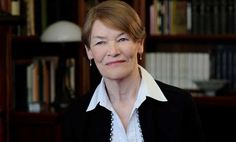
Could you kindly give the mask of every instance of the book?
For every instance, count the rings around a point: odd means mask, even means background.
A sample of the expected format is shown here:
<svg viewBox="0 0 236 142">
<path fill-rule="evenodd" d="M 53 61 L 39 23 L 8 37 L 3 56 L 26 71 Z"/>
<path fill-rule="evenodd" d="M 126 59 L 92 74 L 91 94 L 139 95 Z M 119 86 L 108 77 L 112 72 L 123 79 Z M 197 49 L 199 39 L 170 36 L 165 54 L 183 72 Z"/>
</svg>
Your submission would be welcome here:
<svg viewBox="0 0 236 142">
<path fill-rule="evenodd" d="M 213 74 L 210 76 L 213 78 L 219 79 L 228 80 L 229 83 L 226 86 L 227 90 L 235 90 L 235 66 L 236 62 L 235 57 L 234 58 L 236 52 L 235 45 L 223 45 L 221 44 L 217 46 L 212 56 L 214 57 L 211 63 L 211 69 Z"/>
<path fill-rule="evenodd" d="M 15 16 L 20 16 L 20 1 L 18 0 L 14 0 L 12 1 L 11 2 L 11 14 Z"/>
<path fill-rule="evenodd" d="M 11 5 L 10 7 L 11 3 L 10 2 L 12 1 L 8 0 L 1 0 L 0 3 L 0 12 L 4 12 L 11 13 L 10 9 Z"/>
<path fill-rule="evenodd" d="M 197 89 L 197 88 L 196 84 L 194 84 L 193 80 L 209 80 L 210 75 L 209 77 L 210 72 L 209 68 L 210 64 L 210 58 L 208 53 L 194 53 L 188 52 L 190 53 L 172 52 L 149 52 L 151 53 L 146 53 L 145 59 L 145 66 L 146 68 L 155 79 L 159 80 L 171 85 L 186 89 Z"/>
<path fill-rule="evenodd" d="M 187 26 L 187 1 L 180 1 L 172 0 L 174 1 L 169 1 L 170 13 L 170 34 L 184 34 L 188 33 Z"/>
<path fill-rule="evenodd" d="M 37 112 L 44 110 L 48 110 L 50 107 L 55 101 L 56 91 L 55 92 L 56 87 L 55 82 L 56 69 L 57 67 L 58 57 L 38 57 L 34 59 L 33 59 L 32 63 L 27 66 L 27 87 L 28 93 L 27 97 L 29 109 L 29 111 L 36 112 Z"/>
<path fill-rule="evenodd" d="M 150 26 L 150 34 L 153 35 L 160 35 L 161 33 L 161 28 L 162 24 L 161 26 L 162 22 L 161 15 L 161 10 L 162 6 L 160 1 L 158 0 L 153 0 L 153 4 L 152 5 L 151 4 L 149 8 L 150 16 L 149 14 L 150 20 L 149 24 L 150 22 L 149 28 Z"/>
<path fill-rule="evenodd" d="M 26 7 L 26 35 L 29 36 L 34 36 L 36 34 L 35 29 L 35 5 L 34 0 L 27 0 L 25 1 Z"/>
</svg>

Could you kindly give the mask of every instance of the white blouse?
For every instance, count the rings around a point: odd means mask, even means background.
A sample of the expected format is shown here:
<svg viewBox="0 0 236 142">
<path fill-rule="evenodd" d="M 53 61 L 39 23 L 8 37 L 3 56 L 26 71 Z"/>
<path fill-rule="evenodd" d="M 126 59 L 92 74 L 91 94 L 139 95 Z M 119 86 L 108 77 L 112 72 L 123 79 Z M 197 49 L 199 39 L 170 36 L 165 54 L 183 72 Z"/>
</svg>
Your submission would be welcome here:
<svg viewBox="0 0 236 142">
<path fill-rule="evenodd" d="M 153 78 L 145 69 L 140 66 L 139 67 L 141 70 L 142 79 L 141 82 L 136 101 L 131 112 L 127 129 L 127 132 L 125 129 L 118 115 L 114 110 L 106 92 L 105 87 L 104 79 L 103 78 L 98 86 L 95 91 L 89 105 L 87 109 L 87 111 L 92 111 L 96 106 L 99 102 L 99 105 L 104 107 L 112 112 L 112 117 L 111 126 L 112 124 L 111 136 L 110 140 L 113 142 L 143 142 L 143 137 L 142 132 L 139 121 L 138 113 L 138 109 L 140 105 L 144 102 L 147 96 L 160 101 L 167 101 L 167 100 L 157 84 Z"/>
</svg>

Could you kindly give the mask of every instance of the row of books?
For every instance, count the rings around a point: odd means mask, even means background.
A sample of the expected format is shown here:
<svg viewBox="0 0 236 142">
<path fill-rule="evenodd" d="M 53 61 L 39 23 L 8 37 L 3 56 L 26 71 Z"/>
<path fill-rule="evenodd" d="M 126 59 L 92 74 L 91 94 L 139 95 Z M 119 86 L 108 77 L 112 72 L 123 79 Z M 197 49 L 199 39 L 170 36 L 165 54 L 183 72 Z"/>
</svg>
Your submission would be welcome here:
<svg viewBox="0 0 236 142">
<path fill-rule="evenodd" d="M 32 0 L 15 0 L 11 2 L 11 13 L 12 15 L 24 17 L 26 22 L 25 23 L 24 25 L 19 25 L 15 27 L 14 28 L 13 30 L 14 34 L 18 36 L 23 35 L 31 36 L 36 35 L 36 24 L 39 28 L 38 24 L 40 23 L 36 23 L 36 18 L 35 15 L 39 10 L 37 9 L 41 8 L 39 6 L 35 7 L 35 3 L 38 1 Z M 42 0 L 42 4 L 43 3 L 46 1 Z M 45 22 L 43 21 L 42 21 L 43 24 Z M 40 24 L 41 25 L 41 21 Z"/>
<path fill-rule="evenodd" d="M 74 17 L 73 16 L 73 6 L 74 8 L 73 2 L 68 2 L 65 0 L 16 0 L 12 1 L 12 10 L 11 10 L 13 15 L 17 15 L 22 17 L 25 18 L 26 23 L 21 25 L 16 26 L 13 31 L 15 35 L 20 36 L 33 36 L 37 35 L 40 36 L 45 29 L 51 24 L 57 21 L 62 20 L 67 20 L 72 21 Z"/>
<path fill-rule="evenodd" d="M 214 49 L 212 53 L 214 56 L 211 57 L 211 71 L 212 77 L 229 81 L 230 82 L 226 85 L 226 89 L 229 90 L 236 90 L 236 45 L 232 44 L 234 45 L 219 45 Z"/>
<path fill-rule="evenodd" d="M 150 72 L 155 79 L 159 80 L 168 84 L 182 88 L 191 90 L 192 89 L 198 89 L 198 88 L 194 82 L 194 80 L 208 80 L 210 77 L 210 57 L 208 53 L 190 53 L 170 52 L 149 52 L 145 54 L 145 65 L 146 69 Z"/>
<path fill-rule="evenodd" d="M 236 34 L 236 1 L 234 0 L 212 0 L 214 1 L 200 0 L 153 0 L 153 4 L 150 7 L 150 34 L 156 35 L 167 34 L 185 34 L 189 33 L 194 34 L 202 34 L 206 35 L 213 34 L 222 34 L 220 35 L 229 34 Z"/>
<path fill-rule="evenodd" d="M 66 105 L 68 99 L 73 98 L 75 89 L 75 62 L 73 58 L 60 60 L 62 59 L 55 57 L 42 57 L 40 58 L 36 58 L 31 61 L 27 63 L 15 63 L 15 73 L 14 77 L 15 81 L 15 100 L 17 100 L 15 106 L 16 109 L 28 110 L 34 112 L 38 112 L 44 110 L 46 110 L 56 103 L 60 103 L 60 105 Z M 61 106 L 59 107 L 65 107 Z"/>
<path fill-rule="evenodd" d="M 165 1 L 157 0 L 153 0 L 153 4 L 150 7 L 150 17 L 149 15 L 150 21 L 150 33 L 151 35 L 170 34 L 178 34 L 187 33 L 187 9 L 189 8 L 187 1 L 177 1 L 175 0 L 171 1 L 167 0 Z"/>
</svg>

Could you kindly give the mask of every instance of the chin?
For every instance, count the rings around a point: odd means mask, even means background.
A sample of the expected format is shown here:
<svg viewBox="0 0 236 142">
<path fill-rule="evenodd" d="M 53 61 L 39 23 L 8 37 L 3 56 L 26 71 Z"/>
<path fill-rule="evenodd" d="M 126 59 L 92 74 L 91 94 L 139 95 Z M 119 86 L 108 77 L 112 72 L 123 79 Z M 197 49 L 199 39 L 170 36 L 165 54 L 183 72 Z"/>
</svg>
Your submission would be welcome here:
<svg viewBox="0 0 236 142">
<path fill-rule="evenodd" d="M 110 72 L 103 75 L 105 78 L 112 80 L 121 80 L 127 77 L 129 74 L 128 72 L 124 72 L 120 71 L 121 72 L 117 71 L 114 71 L 116 72 Z"/>
</svg>

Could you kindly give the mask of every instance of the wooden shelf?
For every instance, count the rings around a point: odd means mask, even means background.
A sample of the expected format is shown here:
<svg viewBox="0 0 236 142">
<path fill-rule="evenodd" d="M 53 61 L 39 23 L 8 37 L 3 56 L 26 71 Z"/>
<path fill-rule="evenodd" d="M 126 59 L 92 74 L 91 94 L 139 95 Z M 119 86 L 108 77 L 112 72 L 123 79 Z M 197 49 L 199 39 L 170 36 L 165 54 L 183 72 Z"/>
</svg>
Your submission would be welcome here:
<svg viewBox="0 0 236 142">
<path fill-rule="evenodd" d="M 167 51 L 194 52 L 206 52 L 210 53 L 218 44 L 225 44 L 223 45 L 230 44 L 236 44 L 236 35 L 189 35 L 185 34 L 187 35 L 156 35 L 148 36 L 146 40 L 146 52 Z"/>
<path fill-rule="evenodd" d="M 61 118 L 63 113 L 55 112 L 42 112 L 38 113 L 24 112 L 13 112 L 10 114 L 11 118 L 11 123 L 17 123 L 34 124 L 50 124 L 52 125 L 59 122 Z"/>
<path fill-rule="evenodd" d="M 12 46 L 13 50 L 13 57 L 14 59 L 18 59 L 31 58 L 39 56 L 60 56 L 71 57 L 75 57 L 79 56 L 79 52 L 83 52 L 84 51 L 80 49 L 83 49 L 82 44 L 81 42 L 77 42 L 61 43 L 44 43 L 40 41 L 38 37 L 17 37 L 13 38 Z"/>
<path fill-rule="evenodd" d="M 25 21 L 25 19 L 19 16 L 14 16 L 8 15 L 6 16 L 0 16 L 0 25 L 9 25 L 7 26 L 12 25 L 23 24 Z"/>
<path fill-rule="evenodd" d="M 198 96 L 194 97 L 193 97 L 195 101 L 199 104 L 203 104 L 211 106 L 217 106 L 221 107 L 219 106 L 225 107 L 223 106 L 228 107 L 226 106 L 231 107 L 236 107 L 236 96 L 217 96 L 213 97 L 203 96 L 196 97 Z"/>
<path fill-rule="evenodd" d="M 62 140 L 62 132 L 61 127 L 62 113 L 42 112 L 38 113 L 20 112 L 11 112 L 10 117 L 10 123 L 11 133 L 14 134 L 14 137 L 10 137 L 11 141 L 19 141 L 30 142 L 35 141 L 39 142 L 40 141 L 61 142 Z"/>
<path fill-rule="evenodd" d="M 218 96 L 216 97 L 194 97 L 197 106 L 203 129 L 205 136 L 207 142 L 216 141 L 214 142 L 227 141 L 235 141 L 235 136 L 234 131 L 230 131 L 236 127 L 235 123 L 236 117 L 235 115 L 236 111 L 236 96 Z"/>
<path fill-rule="evenodd" d="M 153 43 L 155 42 L 158 43 L 168 42 L 175 43 L 186 43 L 203 44 L 221 44 L 219 43 L 229 44 L 236 43 L 236 35 L 194 35 L 186 34 L 183 34 L 179 35 L 149 35 L 147 38 L 147 40 Z"/>
</svg>

